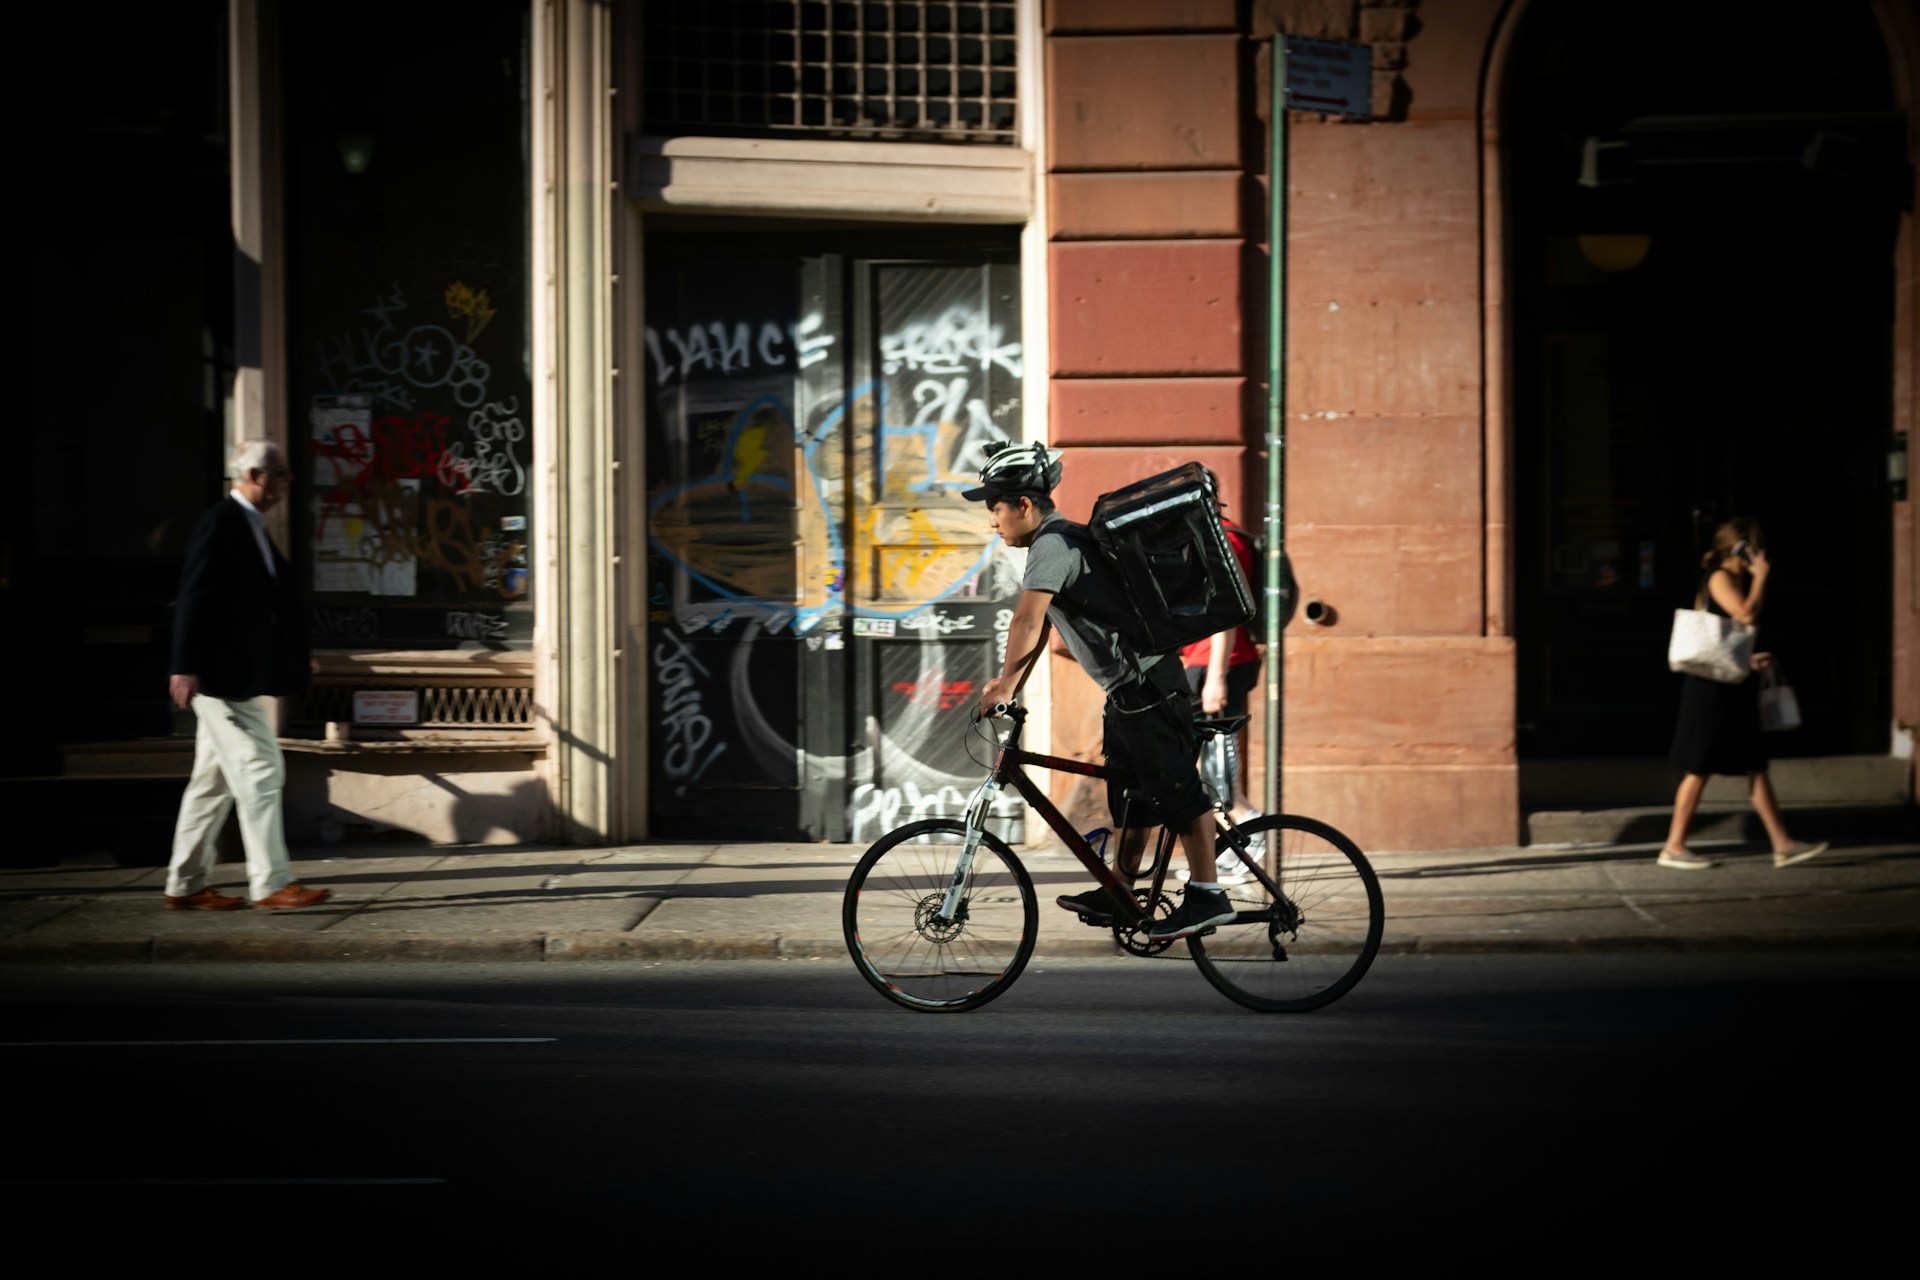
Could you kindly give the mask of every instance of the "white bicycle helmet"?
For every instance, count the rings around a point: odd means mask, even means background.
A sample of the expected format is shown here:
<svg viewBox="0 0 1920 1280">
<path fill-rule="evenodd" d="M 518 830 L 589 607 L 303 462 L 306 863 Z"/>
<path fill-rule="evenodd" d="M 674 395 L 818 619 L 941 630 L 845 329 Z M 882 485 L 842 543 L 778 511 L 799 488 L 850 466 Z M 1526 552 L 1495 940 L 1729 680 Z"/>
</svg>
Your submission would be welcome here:
<svg viewBox="0 0 1920 1280">
<path fill-rule="evenodd" d="M 968 501 L 986 501 L 990 503 L 1004 497 L 1023 495 L 1042 496 L 1050 494 L 1062 476 L 1061 452 L 1038 444 L 1017 445 L 1009 442 L 994 442 L 983 446 L 988 458 L 980 473 L 981 486 L 963 491 L 961 496 Z"/>
</svg>

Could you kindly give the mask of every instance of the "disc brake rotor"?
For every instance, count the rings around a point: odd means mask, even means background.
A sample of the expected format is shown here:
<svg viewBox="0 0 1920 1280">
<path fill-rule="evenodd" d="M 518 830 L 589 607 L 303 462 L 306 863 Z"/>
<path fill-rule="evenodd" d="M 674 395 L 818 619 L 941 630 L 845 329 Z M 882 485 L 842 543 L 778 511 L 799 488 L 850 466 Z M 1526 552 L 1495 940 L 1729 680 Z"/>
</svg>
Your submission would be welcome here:
<svg viewBox="0 0 1920 1280">
<path fill-rule="evenodd" d="M 938 920 L 938 913 L 947 895 L 943 890 L 930 893 L 921 899 L 915 909 L 915 929 L 920 935 L 937 944 L 948 943 L 964 931 L 968 912 L 965 900 L 960 905 L 953 920 Z"/>
</svg>

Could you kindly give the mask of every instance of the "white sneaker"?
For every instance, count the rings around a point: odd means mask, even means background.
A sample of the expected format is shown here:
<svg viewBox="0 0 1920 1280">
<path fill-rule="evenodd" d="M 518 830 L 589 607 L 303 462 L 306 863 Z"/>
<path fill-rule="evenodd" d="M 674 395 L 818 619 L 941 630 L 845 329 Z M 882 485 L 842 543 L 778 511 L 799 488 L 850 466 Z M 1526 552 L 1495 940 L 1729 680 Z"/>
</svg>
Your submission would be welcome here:
<svg viewBox="0 0 1920 1280">
<path fill-rule="evenodd" d="M 1216 883 L 1224 885 L 1243 885 L 1251 882 L 1254 878 L 1238 855 L 1230 849 L 1219 854 L 1217 860 Z M 1182 866 L 1175 871 L 1176 877 L 1184 883 L 1191 879 L 1190 868 Z"/>
<path fill-rule="evenodd" d="M 1247 853 L 1256 860 L 1263 860 L 1266 853 L 1266 832 L 1260 832 L 1249 836 Z M 1262 812 L 1254 810 L 1241 822 L 1250 823 L 1264 816 Z"/>
</svg>

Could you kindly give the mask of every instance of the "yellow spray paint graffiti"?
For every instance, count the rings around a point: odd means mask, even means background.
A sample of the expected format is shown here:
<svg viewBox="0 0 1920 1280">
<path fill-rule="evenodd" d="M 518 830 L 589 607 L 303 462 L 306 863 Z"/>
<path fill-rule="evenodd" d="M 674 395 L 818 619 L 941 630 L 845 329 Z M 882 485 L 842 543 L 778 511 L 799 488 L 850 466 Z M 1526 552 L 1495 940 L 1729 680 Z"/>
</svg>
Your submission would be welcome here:
<svg viewBox="0 0 1920 1280">
<path fill-rule="evenodd" d="M 459 280 L 446 287 L 445 298 L 449 318 L 467 318 L 465 342 L 471 344 L 496 314 L 486 289 L 475 290 Z"/>
</svg>

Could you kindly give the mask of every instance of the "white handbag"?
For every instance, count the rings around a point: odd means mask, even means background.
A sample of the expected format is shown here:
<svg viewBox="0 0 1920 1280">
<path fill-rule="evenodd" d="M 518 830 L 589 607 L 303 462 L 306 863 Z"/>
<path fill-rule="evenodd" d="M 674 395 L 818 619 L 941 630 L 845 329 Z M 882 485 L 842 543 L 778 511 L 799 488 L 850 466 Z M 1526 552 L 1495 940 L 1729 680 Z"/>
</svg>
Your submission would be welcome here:
<svg viewBox="0 0 1920 1280">
<path fill-rule="evenodd" d="M 1755 628 L 1740 624 L 1728 617 L 1699 609 L 1677 609 L 1669 643 L 1668 662 L 1673 671 L 1724 683 L 1735 684 L 1743 682 L 1750 675 L 1755 638 Z"/>
<path fill-rule="evenodd" d="M 1792 688 L 1779 676 L 1775 667 L 1771 666 L 1762 671 L 1759 695 L 1759 712 L 1762 731 L 1785 731 L 1800 727 L 1802 719 L 1796 696 Z"/>
</svg>

